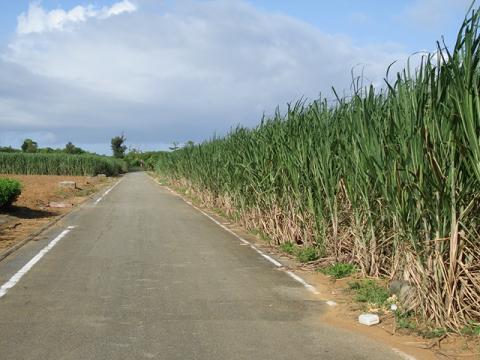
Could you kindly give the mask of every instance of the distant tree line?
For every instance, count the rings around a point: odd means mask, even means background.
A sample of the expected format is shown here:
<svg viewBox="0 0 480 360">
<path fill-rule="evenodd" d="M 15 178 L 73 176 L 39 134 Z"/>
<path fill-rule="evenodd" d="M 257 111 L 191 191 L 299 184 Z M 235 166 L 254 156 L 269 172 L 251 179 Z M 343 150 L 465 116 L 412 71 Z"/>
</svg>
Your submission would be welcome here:
<svg viewBox="0 0 480 360">
<path fill-rule="evenodd" d="M 126 140 L 127 140 L 123 132 L 120 136 L 116 136 L 111 139 L 111 148 L 113 157 L 125 160 L 130 168 L 139 168 L 147 170 L 153 170 L 158 159 L 165 151 L 151 151 L 145 152 L 131 147 L 127 152 Z M 37 142 L 29 138 L 24 140 L 20 148 L 18 149 L 11 146 L 4 147 L 0 147 L 0 153 L 14 153 L 18 152 L 47 154 L 52 153 L 60 153 L 76 155 L 86 154 L 97 155 L 97 154 L 87 151 L 75 145 L 69 141 L 64 148 L 55 148 L 47 147 L 43 148 L 39 147 Z M 191 147 L 196 145 L 193 141 L 188 141 L 182 144 L 174 141 L 169 148 L 170 151 L 175 151 L 184 147 Z"/>
<path fill-rule="evenodd" d="M 37 142 L 31 139 L 25 139 L 21 145 L 20 149 L 13 148 L 12 146 L 4 147 L 0 147 L 0 152 L 4 152 L 13 153 L 17 152 L 32 153 L 43 153 L 41 154 L 49 153 L 53 153 L 80 154 L 94 154 L 75 146 L 72 142 L 68 142 L 63 149 L 59 148 L 55 149 L 50 147 L 40 148 Z"/>
<path fill-rule="evenodd" d="M 71 142 L 67 143 L 64 148 L 53 148 L 49 147 L 41 148 L 39 147 L 37 142 L 29 138 L 24 140 L 20 148 L 18 149 L 11 146 L 0 147 L 0 152 L 4 152 L 13 153 L 17 152 L 32 153 L 63 153 L 76 155 L 87 154 L 92 154 L 96 155 L 95 153 L 89 152 L 75 145 Z M 126 138 L 123 133 L 121 136 L 116 136 L 111 139 L 111 145 L 113 156 L 120 159 L 124 158 L 127 147 L 125 144 Z"/>
</svg>

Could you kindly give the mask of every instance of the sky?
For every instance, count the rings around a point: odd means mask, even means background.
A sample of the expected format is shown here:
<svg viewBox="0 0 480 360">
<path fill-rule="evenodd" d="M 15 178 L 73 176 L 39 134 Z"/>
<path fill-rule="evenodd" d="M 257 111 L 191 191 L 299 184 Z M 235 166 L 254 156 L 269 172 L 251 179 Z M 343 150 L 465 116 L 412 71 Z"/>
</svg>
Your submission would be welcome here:
<svg viewBox="0 0 480 360">
<path fill-rule="evenodd" d="M 364 82 L 382 86 L 387 67 L 395 60 L 399 69 L 411 55 L 420 51 L 435 51 L 436 41 L 444 36 L 447 45 L 452 45 L 471 0 L 338 0 L 334 1 L 300 0 L 47 0 L 40 1 L 17 0 L 0 2 L 0 146 L 19 147 L 25 138 L 33 138 L 42 147 L 63 147 L 69 141 L 87 150 L 109 154 L 111 137 L 124 133 L 129 147 L 146 151 L 164 149 L 174 142 L 201 141 L 224 134 L 237 125 L 252 127 L 259 123 L 263 114 L 273 114 L 275 108 L 300 99 L 333 98 L 332 86 L 345 95 L 349 93 L 352 74 L 364 76 Z"/>
</svg>

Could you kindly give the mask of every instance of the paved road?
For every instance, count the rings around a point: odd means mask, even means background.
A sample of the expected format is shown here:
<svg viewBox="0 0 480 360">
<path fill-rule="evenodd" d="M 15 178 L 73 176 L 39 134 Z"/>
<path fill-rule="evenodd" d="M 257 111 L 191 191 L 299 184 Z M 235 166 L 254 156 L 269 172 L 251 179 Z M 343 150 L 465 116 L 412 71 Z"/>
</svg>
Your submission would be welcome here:
<svg viewBox="0 0 480 360">
<path fill-rule="evenodd" d="M 19 251 L 0 263 L 0 285 L 5 282 L 52 239 L 68 226 L 77 226 L 52 248 L 0 301 L 0 359 L 79 359 L 206 359 L 395 359 L 393 352 L 363 337 L 332 328 L 320 323 L 319 314 L 326 309 L 324 304 L 316 299 L 301 285 L 181 200 L 156 184 L 143 173 L 128 174 L 119 185 L 97 204 L 92 201 L 67 218 L 41 240 L 29 243 Z"/>
</svg>

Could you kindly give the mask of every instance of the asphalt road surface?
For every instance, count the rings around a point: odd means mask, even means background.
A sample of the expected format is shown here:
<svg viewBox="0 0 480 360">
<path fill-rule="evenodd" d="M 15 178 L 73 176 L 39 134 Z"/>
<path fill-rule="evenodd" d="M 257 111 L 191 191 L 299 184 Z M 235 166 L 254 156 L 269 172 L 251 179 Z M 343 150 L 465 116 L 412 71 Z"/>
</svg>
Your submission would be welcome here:
<svg viewBox="0 0 480 360">
<path fill-rule="evenodd" d="M 91 359 L 290 359 L 396 359 L 400 357 L 387 347 L 358 335 L 322 324 L 320 314 L 328 308 L 299 283 L 209 219 L 157 184 L 144 173 L 134 173 L 128 175 L 109 193 L 99 201 L 92 200 L 67 217 L 38 241 L 32 241 L 0 263 L 0 284 L 10 284 L 0 299 L 0 359 L 82 360 Z M 25 273 L 17 273 L 54 239 L 59 241 Z"/>
</svg>

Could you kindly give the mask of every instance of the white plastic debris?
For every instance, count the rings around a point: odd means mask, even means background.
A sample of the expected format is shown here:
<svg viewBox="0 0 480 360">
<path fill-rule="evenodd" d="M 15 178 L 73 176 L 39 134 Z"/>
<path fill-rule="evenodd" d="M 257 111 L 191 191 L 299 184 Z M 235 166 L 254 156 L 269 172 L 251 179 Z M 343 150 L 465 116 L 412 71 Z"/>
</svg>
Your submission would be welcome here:
<svg viewBox="0 0 480 360">
<path fill-rule="evenodd" d="M 380 321 L 379 316 L 375 314 L 366 313 L 368 314 L 363 314 L 359 316 L 359 323 L 365 325 L 370 326 L 378 324 Z"/>
<path fill-rule="evenodd" d="M 393 311 L 394 312 L 398 310 L 398 306 L 395 304 L 391 304 L 391 311 Z"/>
</svg>

